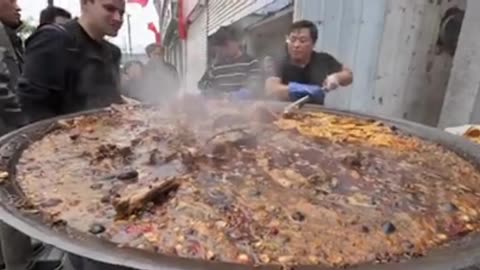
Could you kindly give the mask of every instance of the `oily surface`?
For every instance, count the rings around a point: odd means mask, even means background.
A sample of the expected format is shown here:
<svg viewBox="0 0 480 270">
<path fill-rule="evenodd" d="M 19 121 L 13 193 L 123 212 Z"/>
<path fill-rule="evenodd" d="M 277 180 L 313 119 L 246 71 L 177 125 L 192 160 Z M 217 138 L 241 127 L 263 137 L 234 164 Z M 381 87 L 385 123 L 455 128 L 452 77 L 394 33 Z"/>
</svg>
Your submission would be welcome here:
<svg viewBox="0 0 480 270">
<path fill-rule="evenodd" d="M 62 128 L 52 132 L 25 150 L 17 167 L 19 183 L 32 204 L 56 223 L 60 220 L 71 228 L 96 235 L 119 244 L 166 254 L 192 258 L 256 264 L 319 264 L 339 267 L 369 262 L 390 262 L 423 255 L 433 248 L 477 230 L 479 226 L 478 212 L 473 208 L 480 203 L 479 173 L 471 164 L 438 145 L 403 135 L 394 128 L 376 122 L 321 113 L 297 113 L 286 119 L 277 117 L 263 107 L 246 108 L 220 103 L 205 107 L 183 103 L 171 110 L 157 111 L 153 109 L 118 107 L 101 116 L 79 117 L 72 121 L 61 122 Z"/>
</svg>

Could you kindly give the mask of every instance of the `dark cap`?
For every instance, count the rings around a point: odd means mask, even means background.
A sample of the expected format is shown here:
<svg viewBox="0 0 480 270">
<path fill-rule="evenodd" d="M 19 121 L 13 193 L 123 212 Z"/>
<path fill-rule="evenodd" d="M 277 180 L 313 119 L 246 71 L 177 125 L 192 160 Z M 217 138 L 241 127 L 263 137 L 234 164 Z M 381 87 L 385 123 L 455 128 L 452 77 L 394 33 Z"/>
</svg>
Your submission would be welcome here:
<svg viewBox="0 0 480 270">
<path fill-rule="evenodd" d="M 56 17 L 63 17 L 69 19 L 73 18 L 72 17 L 71 13 L 64 9 L 59 7 L 51 6 L 50 6 L 41 11 L 40 18 L 40 25 L 48 24 L 56 22 L 55 21 Z"/>
</svg>

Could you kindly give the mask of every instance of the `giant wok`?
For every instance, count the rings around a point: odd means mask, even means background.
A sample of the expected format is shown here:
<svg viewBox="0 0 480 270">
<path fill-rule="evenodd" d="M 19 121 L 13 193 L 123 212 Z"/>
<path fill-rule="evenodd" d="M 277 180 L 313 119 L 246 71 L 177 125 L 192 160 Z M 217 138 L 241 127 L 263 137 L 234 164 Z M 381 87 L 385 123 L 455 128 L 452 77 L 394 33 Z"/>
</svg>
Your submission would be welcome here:
<svg viewBox="0 0 480 270">
<path fill-rule="evenodd" d="M 405 121 L 309 106 L 286 117 L 281 115 L 284 103 L 242 104 L 214 101 L 205 103 L 190 99 L 165 109 L 137 106 L 120 106 L 38 122 L 1 138 L 0 213 L 4 222 L 35 238 L 73 254 L 104 263 L 138 269 L 345 269 L 461 269 L 480 263 L 479 214 L 476 209 L 480 202 L 480 148 L 471 142 L 429 127 Z"/>
</svg>

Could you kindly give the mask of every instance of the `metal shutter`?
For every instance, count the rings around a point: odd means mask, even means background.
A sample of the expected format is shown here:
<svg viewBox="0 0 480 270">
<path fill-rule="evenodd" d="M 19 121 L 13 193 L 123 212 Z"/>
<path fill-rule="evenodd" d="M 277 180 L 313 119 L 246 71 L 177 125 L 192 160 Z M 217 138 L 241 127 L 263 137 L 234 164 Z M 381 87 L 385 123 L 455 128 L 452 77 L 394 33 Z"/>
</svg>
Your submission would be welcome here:
<svg viewBox="0 0 480 270">
<path fill-rule="evenodd" d="M 209 20 L 208 24 L 208 34 L 210 35 L 214 33 L 222 26 L 229 25 L 239 20 L 244 17 L 249 15 L 259 10 L 269 4 L 275 1 L 273 0 L 210 0 L 208 3 Z"/>
</svg>

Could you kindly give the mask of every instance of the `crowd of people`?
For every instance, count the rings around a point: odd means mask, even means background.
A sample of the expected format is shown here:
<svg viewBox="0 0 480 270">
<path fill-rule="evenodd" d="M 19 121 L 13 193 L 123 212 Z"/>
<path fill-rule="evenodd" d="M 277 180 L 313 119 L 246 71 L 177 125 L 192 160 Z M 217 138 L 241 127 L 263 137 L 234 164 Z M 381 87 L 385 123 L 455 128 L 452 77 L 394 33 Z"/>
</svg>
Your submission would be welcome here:
<svg viewBox="0 0 480 270">
<path fill-rule="evenodd" d="M 23 43 L 17 32 L 22 25 L 19 6 L 16 0 L 0 0 L 0 136 L 30 123 L 57 116 L 105 107 L 115 103 L 124 103 L 127 97 L 143 103 L 160 104 L 177 95 L 181 84 L 177 70 L 163 60 L 164 51 L 160 44 L 149 45 L 145 50 L 150 60 L 145 64 L 134 60 L 121 67 L 121 52 L 119 48 L 106 40 L 106 36 L 116 36 L 122 26 L 126 0 L 80 0 L 81 12 L 80 17 L 72 19 L 70 12 L 57 7 L 49 7 L 41 12 L 40 23 L 35 32 Z M 230 98 L 237 100 L 266 98 L 287 101 L 293 101 L 305 96 L 310 96 L 313 103 L 323 104 L 326 92 L 351 84 L 353 79 L 352 71 L 330 55 L 313 51 L 318 35 L 316 26 L 310 21 L 300 21 L 292 24 L 287 40 L 287 56 L 278 62 L 267 56 L 261 63 L 243 50 L 238 37 L 232 29 L 223 26 L 212 38 L 211 43 L 215 52 L 215 57 L 198 84 L 201 95 L 210 98 Z M 0 223 L 0 269 L 15 270 L 35 269 L 34 256 L 43 246 L 8 225 Z M 86 269 L 78 259 L 76 269 Z"/>
</svg>

